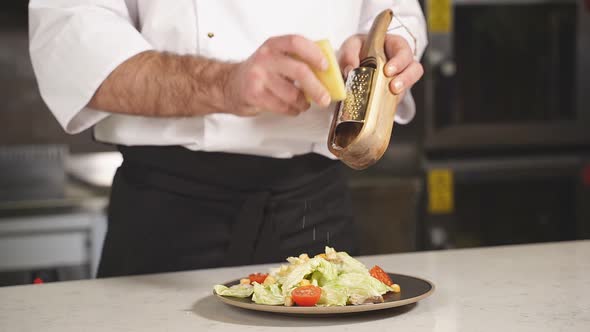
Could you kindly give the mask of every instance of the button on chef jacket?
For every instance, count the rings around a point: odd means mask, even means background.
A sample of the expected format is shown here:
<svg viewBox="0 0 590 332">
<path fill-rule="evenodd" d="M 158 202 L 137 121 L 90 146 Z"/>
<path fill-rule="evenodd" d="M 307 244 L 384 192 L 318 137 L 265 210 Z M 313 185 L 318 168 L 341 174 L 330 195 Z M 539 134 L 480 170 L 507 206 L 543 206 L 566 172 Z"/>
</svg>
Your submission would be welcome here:
<svg viewBox="0 0 590 332">
<path fill-rule="evenodd" d="M 416 0 L 345 0 L 307 0 L 287 1 L 265 0 L 136 0 L 117 1 L 110 0 L 33 0 L 29 2 L 30 54 L 42 97 L 66 132 L 75 134 L 93 126 L 96 140 L 123 145 L 180 145 L 192 150 L 238 153 L 283 158 L 313 152 L 333 158 L 326 145 L 333 108 L 323 109 L 316 106 L 296 117 L 291 117 L 269 113 L 253 117 L 240 117 L 229 114 L 213 114 L 202 116 L 179 118 L 156 118 L 114 114 L 86 107 L 99 86 L 118 65 L 137 54 L 149 50 L 166 51 L 178 54 L 194 54 L 225 61 L 241 61 L 246 59 L 269 37 L 287 34 L 300 34 L 312 40 L 329 39 L 337 50 L 350 35 L 368 32 L 374 18 L 384 9 L 392 8 L 396 16 L 388 32 L 401 35 L 407 40 L 417 59 L 421 56 L 426 45 L 426 34 L 423 14 Z M 408 123 L 414 115 L 415 105 L 409 92 L 397 108 L 396 123 Z"/>
</svg>

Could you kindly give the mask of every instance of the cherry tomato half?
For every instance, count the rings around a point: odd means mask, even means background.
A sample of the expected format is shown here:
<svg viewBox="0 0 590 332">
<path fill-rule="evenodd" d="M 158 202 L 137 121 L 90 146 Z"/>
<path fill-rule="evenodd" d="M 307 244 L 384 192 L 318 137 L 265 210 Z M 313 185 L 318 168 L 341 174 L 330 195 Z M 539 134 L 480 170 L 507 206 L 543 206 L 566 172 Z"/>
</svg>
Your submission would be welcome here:
<svg viewBox="0 0 590 332">
<path fill-rule="evenodd" d="M 370 270 L 370 272 L 371 276 L 379 280 L 388 286 L 391 286 L 393 283 L 388 274 L 380 267 L 376 265 Z"/>
<path fill-rule="evenodd" d="M 294 302 L 299 306 L 312 306 L 316 305 L 320 298 L 322 292 L 321 288 L 313 285 L 308 285 L 306 286 L 302 286 L 297 288 L 292 291 L 291 296 Z"/>
<path fill-rule="evenodd" d="M 249 277 L 251 283 L 256 282 L 260 284 L 262 284 L 265 280 L 267 278 L 268 274 L 256 273 L 254 274 L 250 274 Z"/>
</svg>

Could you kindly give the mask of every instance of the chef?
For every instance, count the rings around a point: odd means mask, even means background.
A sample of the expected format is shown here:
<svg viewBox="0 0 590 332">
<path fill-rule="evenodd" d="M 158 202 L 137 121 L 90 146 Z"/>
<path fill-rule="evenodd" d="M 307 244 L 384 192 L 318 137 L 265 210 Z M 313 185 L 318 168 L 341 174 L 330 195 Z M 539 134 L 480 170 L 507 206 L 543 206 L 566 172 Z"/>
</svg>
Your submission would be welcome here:
<svg viewBox="0 0 590 332">
<path fill-rule="evenodd" d="M 393 93 L 402 95 L 395 122 L 408 123 L 416 111 L 409 89 L 423 74 L 419 60 L 427 43 L 424 18 L 417 0 L 309 0 L 287 1 L 265 0 L 138 0 L 116 1 L 94 0 L 29 1 L 30 52 L 41 95 L 66 132 L 73 135 L 92 127 L 95 140 L 117 146 L 124 159 L 113 180 L 108 215 L 108 229 L 98 273 L 99 277 L 138 274 L 279 261 L 292 254 L 322 252 L 325 244 L 354 254 L 357 250 L 350 200 L 340 162 L 325 147 L 334 106 L 326 89 L 313 74 L 312 69 L 325 70 L 329 63 L 313 40 L 328 39 L 339 51 L 339 64 L 344 73 L 359 65 L 359 51 L 375 16 L 390 7 L 396 15 L 389 29 L 385 49 L 389 59 L 385 75 L 396 76 L 389 87 Z"/>
</svg>

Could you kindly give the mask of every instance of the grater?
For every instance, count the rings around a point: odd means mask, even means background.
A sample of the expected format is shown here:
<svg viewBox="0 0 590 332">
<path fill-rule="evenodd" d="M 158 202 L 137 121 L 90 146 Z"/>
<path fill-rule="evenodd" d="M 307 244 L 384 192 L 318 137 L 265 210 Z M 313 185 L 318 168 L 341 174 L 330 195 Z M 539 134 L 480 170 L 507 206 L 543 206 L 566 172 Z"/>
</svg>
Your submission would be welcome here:
<svg viewBox="0 0 590 332">
<path fill-rule="evenodd" d="M 384 68 L 387 61 L 384 49 L 385 37 L 389 26 L 393 18 L 393 11 L 389 9 L 380 13 L 375 19 L 367 38 L 360 53 L 360 66 L 349 73 L 346 83 L 347 96 L 336 108 L 328 139 L 328 147 L 330 151 L 352 169 L 362 170 L 376 163 L 383 155 L 389 144 L 398 100 L 398 96 L 390 92 L 389 84 L 393 78 L 385 76 Z"/>
</svg>

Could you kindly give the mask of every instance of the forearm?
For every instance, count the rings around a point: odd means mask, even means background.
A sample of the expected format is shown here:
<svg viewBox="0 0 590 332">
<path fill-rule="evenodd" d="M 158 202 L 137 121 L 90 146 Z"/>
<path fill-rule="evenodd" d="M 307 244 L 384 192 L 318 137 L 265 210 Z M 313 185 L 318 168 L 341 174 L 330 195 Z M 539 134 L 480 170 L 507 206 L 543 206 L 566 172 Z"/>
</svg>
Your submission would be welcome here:
<svg viewBox="0 0 590 332">
<path fill-rule="evenodd" d="M 224 105 L 224 90 L 231 70 L 234 64 L 225 63 L 196 56 L 183 56 L 153 51 L 147 51 L 134 56 L 117 67 L 101 85 L 87 106 L 107 112 L 156 117 L 182 117 L 195 116 L 227 111 Z"/>
</svg>

